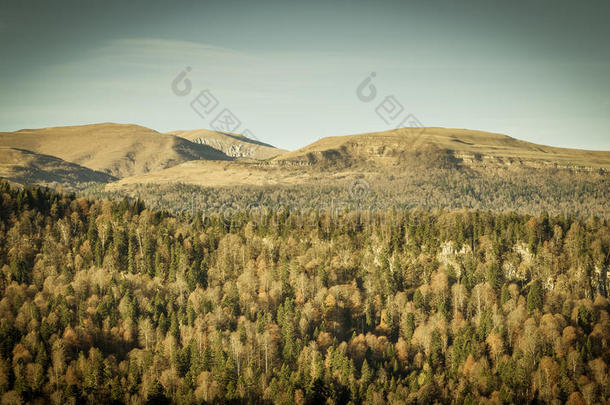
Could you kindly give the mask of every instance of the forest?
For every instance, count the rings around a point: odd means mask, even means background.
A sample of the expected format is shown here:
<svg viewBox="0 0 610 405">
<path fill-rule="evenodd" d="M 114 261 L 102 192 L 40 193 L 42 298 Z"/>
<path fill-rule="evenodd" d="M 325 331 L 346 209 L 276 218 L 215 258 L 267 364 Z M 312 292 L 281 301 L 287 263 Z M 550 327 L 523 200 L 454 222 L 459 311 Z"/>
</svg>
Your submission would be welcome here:
<svg viewBox="0 0 610 405">
<path fill-rule="evenodd" d="M 568 213 L 582 217 L 597 216 L 606 218 L 610 217 L 610 176 L 606 173 L 599 173 L 539 168 L 490 169 L 479 171 L 463 168 L 459 170 L 412 166 L 405 166 L 401 172 L 396 170 L 367 177 L 362 174 L 355 178 L 348 176 L 337 176 L 333 170 L 316 172 L 320 180 L 304 184 L 290 185 L 239 186 L 211 187 L 176 182 L 166 183 L 137 183 L 110 189 L 103 184 L 93 185 L 79 191 L 82 196 L 94 199 L 121 199 L 125 197 L 143 200 L 149 209 L 170 211 L 176 213 L 197 211 L 210 212 L 246 210 L 252 208 L 267 207 L 275 209 L 327 211 L 332 205 L 341 210 L 359 208 L 369 210 L 422 208 L 428 210 L 442 209 L 451 210 L 467 209 L 500 212 L 514 211 L 521 214 L 540 214 L 544 212 L 557 215 Z M 362 182 L 367 187 L 356 195 L 352 192 L 354 183 Z"/>
<path fill-rule="evenodd" d="M 0 394 L 2 403 L 125 403 L 374 404 L 431 403 L 454 404 L 548 403 L 593 404 L 610 402 L 610 329 L 609 306 L 610 226 L 607 217 L 540 212 L 534 215 L 511 212 L 402 207 L 300 210 L 278 207 L 227 213 L 196 209 L 180 213 L 148 208 L 140 199 L 92 199 L 35 187 L 17 187 L 0 182 Z"/>
</svg>

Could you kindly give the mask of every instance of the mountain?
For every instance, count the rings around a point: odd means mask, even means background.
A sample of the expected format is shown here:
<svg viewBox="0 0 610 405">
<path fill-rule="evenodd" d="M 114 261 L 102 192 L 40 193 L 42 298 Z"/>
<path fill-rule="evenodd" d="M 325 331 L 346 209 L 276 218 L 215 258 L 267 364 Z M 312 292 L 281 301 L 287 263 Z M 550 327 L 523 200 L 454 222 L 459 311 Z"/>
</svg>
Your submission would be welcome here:
<svg viewBox="0 0 610 405">
<path fill-rule="evenodd" d="M 240 134 L 235 134 L 203 129 L 197 129 L 195 130 L 180 130 L 169 132 L 166 134 L 174 135 L 198 144 L 207 145 L 218 150 L 231 157 L 238 158 L 251 158 L 259 160 L 263 160 L 275 157 L 287 151 L 277 148 L 271 145 L 252 139 Z"/>
<path fill-rule="evenodd" d="M 278 204 L 313 209 L 331 205 L 335 207 L 357 204 L 360 208 L 399 207 L 420 207 L 430 209 L 477 209 L 499 211 L 572 213 L 586 215 L 610 216 L 607 202 L 610 198 L 610 152 L 558 148 L 521 141 L 505 135 L 460 129 L 424 128 L 420 134 L 414 134 L 409 129 L 325 138 L 303 148 L 263 161 L 242 158 L 231 162 L 201 161 L 186 162 L 167 169 L 124 178 L 109 184 L 94 197 L 121 197 L 127 195 L 140 198 L 155 208 L 179 211 L 192 210 L 193 198 L 203 198 L 197 205 L 202 210 L 213 211 L 221 207 L 246 207 L 254 201 L 257 205 L 278 208 Z"/>
<path fill-rule="evenodd" d="M 21 149 L 6 147 L 0 147 L 0 176 L 8 180 L 21 184 L 39 184 L 47 186 L 61 185 L 70 187 L 88 183 L 97 182 L 106 183 L 117 179 L 108 174 L 92 170 L 76 164 L 68 162 L 53 156 L 39 154 L 29 151 Z"/>
<path fill-rule="evenodd" d="M 254 199 L 274 206 L 278 201 L 314 206 L 328 198 L 350 203 L 356 196 L 359 203 L 372 206 L 388 205 L 435 208 L 470 208 L 498 210 L 572 212 L 608 215 L 607 201 L 610 197 L 610 152 L 559 148 L 522 141 L 505 135 L 464 129 L 420 128 L 418 134 L 409 128 L 390 131 L 324 138 L 295 151 L 288 152 L 243 136 L 206 130 L 180 131 L 161 133 L 138 125 L 96 124 L 0 133 L 3 166 L 0 175 L 18 183 L 61 184 L 75 189 L 112 197 L 139 196 L 156 207 L 180 211 L 191 194 L 213 193 L 206 197 L 210 208 L 239 195 L 240 205 Z M 104 187 L 87 187 L 90 182 L 106 183 Z"/>
<path fill-rule="evenodd" d="M 26 129 L 14 132 L 0 133 L 0 146 L 22 149 L 59 158 L 96 171 L 100 171 L 119 178 L 141 174 L 170 167 L 191 160 L 225 160 L 230 159 L 227 155 L 206 145 L 196 144 L 180 137 L 160 133 L 151 129 L 136 125 L 124 124 L 104 123 L 88 125 L 44 128 L 40 129 Z"/>
<path fill-rule="evenodd" d="M 409 174 L 405 167 L 415 167 L 428 170 L 441 169 L 467 170 L 485 176 L 496 170 L 544 169 L 607 172 L 610 168 L 610 152 L 559 148 L 530 143 L 499 134 L 461 129 L 425 128 L 420 135 L 415 135 L 406 128 L 391 131 L 324 138 L 303 148 L 282 154 L 266 162 L 249 161 L 219 162 L 200 161 L 182 163 L 171 168 L 126 178 L 108 187 L 112 189 L 126 185 L 140 183 L 165 183 L 180 182 L 205 186 L 282 185 L 317 183 L 339 179 L 359 178 L 363 176 L 403 177 Z"/>
<path fill-rule="evenodd" d="M 472 130 L 440 128 L 420 128 L 416 134 L 412 128 L 402 128 L 390 131 L 324 138 L 303 148 L 279 156 L 272 160 L 276 164 L 317 166 L 321 167 L 386 168 L 399 167 L 415 163 L 433 165 L 444 167 L 460 166 L 465 167 L 507 167 L 514 166 L 568 168 L 573 168 L 585 170 L 610 169 L 610 152 L 560 148 L 541 145 L 519 140 L 506 135 Z"/>
</svg>

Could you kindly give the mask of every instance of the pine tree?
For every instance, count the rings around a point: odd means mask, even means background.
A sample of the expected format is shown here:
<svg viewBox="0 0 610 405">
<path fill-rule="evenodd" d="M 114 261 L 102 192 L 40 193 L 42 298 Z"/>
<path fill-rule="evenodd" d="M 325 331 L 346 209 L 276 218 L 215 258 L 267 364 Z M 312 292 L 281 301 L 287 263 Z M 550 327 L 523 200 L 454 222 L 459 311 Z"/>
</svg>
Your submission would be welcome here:
<svg viewBox="0 0 610 405">
<path fill-rule="evenodd" d="M 539 280 L 536 280 L 530 285 L 527 297 L 527 309 L 529 313 L 532 313 L 536 310 L 541 310 L 542 308 L 543 297 L 542 286 Z"/>
</svg>

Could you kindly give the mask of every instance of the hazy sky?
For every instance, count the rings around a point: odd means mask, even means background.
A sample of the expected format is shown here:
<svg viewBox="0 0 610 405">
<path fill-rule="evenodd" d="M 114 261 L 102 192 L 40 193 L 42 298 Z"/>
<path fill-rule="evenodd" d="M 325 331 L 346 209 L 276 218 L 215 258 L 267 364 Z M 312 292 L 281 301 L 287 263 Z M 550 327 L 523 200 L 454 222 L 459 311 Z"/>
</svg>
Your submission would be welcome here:
<svg viewBox="0 0 610 405">
<path fill-rule="evenodd" d="M 403 113 L 415 116 L 422 125 L 478 129 L 503 133 L 522 139 L 550 145 L 610 150 L 610 1 L 600 1 L 380 1 L 342 1 L 264 2 L 221 0 L 206 2 L 134 1 L 0 1 L 0 130 L 105 122 L 136 123 L 161 131 L 211 127 L 216 114 L 230 110 L 241 123 L 236 132 L 249 129 L 259 140 L 292 150 L 326 136 L 383 130 L 391 128 L 375 110 L 390 95 L 404 107 Z M 373 72 L 377 75 L 371 81 L 377 96 L 367 103 L 356 97 L 357 86 Z M 172 90 L 172 81 L 188 66 L 191 91 L 181 96 Z M 207 113 L 200 92 L 207 89 L 219 104 L 209 101 Z M 196 106 L 203 118 L 190 105 L 197 98 Z M 176 90 L 184 90 L 184 81 L 179 82 Z"/>
</svg>

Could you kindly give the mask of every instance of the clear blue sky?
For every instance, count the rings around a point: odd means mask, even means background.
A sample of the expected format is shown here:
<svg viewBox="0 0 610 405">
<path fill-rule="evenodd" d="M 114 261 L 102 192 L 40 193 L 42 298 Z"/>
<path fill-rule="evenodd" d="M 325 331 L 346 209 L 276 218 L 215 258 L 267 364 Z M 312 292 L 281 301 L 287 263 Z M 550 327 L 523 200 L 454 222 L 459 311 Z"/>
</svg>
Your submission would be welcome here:
<svg viewBox="0 0 610 405">
<path fill-rule="evenodd" d="M 384 130 L 390 127 L 374 112 L 378 104 L 391 94 L 424 125 L 489 130 L 548 145 L 610 150 L 610 1 L 542 1 L 512 2 L 490 0 L 462 1 L 352 1 L 262 2 L 222 0 L 209 2 L 129 1 L 84 2 L 80 1 L 0 1 L 0 130 L 105 122 L 137 123 L 161 131 L 210 127 L 213 116 L 201 118 L 189 104 L 205 88 L 220 102 L 214 113 L 228 107 L 242 123 L 237 132 L 247 128 L 260 140 L 293 150 L 325 136 Z M 186 97 L 172 93 L 171 82 L 189 65 L 192 90 Z M 377 97 L 367 104 L 356 97 L 356 88 L 373 71 Z"/>
</svg>

